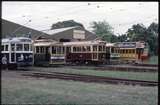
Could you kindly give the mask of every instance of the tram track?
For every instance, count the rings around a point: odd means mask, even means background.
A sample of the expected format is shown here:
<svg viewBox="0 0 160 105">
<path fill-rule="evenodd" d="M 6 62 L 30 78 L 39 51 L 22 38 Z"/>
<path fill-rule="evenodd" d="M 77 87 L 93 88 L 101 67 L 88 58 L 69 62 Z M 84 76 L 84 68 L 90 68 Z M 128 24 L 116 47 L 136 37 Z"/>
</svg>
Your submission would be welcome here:
<svg viewBox="0 0 160 105">
<path fill-rule="evenodd" d="M 104 83 L 118 84 L 133 85 L 149 86 L 158 86 L 158 82 L 152 81 L 135 80 L 127 79 L 114 78 L 106 77 L 98 76 L 88 75 L 74 74 L 68 73 L 52 72 L 29 72 L 27 73 L 22 73 L 23 76 L 26 76 L 38 78 L 54 79 L 70 80 L 76 81 L 89 82 Z"/>
</svg>

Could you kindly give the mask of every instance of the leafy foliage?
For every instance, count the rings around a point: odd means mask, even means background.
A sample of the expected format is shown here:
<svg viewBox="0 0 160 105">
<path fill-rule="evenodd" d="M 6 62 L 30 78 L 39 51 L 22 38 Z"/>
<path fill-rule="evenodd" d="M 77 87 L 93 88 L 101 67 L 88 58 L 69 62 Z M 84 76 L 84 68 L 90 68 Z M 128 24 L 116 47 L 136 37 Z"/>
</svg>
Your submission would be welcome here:
<svg viewBox="0 0 160 105">
<path fill-rule="evenodd" d="M 114 35 L 112 29 L 113 29 L 109 24 L 109 23 L 105 21 L 102 21 L 96 22 L 95 21 L 91 23 L 91 27 L 93 28 L 93 32 L 99 37 L 100 37 L 104 40 L 109 42 L 113 42 L 117 41 L 117 36 Z"/>
<path fill-rule="evenodd" d="M 126 34 L 123 34 L 118 36 L 114 35 L 112 29 L 113 29 L 109 24 L 109 23 L 105 21 L 101 21 L 97 22 L 93 21 L 91 25 L 93 29 L 93 31 L 97 36 L 102 38 L 104 40 L 110 42 L 116 42 L 133 41 L 144 41 L 148 43 L 150 48 L 148 49 L 150 49 L 150 53 L 156 55 L 158 54 L 158 24 L 153 22 L 153 23 L 150 24 L 149 27 L 146 27 L 142 24 L 136 24 L 132 26 L 132 27 L 127 30 Z"/>
<path fill-rule="evenodd" d="M 51 29 L 55 29 L 68 27 L 79 26 L 84 28 L 84 26 L 80 23 L 76 22 L 73 20 L 70 20 L 66 21 L 58 22 L 54 24 L 52 24 Z"/>
<path fill-rule="evenodd" d="M 127 37 L 131 38 L 130 39 L 130 41 L 144 41 L 148 43 L 150 47 L 151 54 L 153 54 L 157 55 L 158 53 L 158 24 L 153 22 L 153 24 L 152 22 L 148 28 L 147 28 L 142 24 L 137 24 L 132 26 L 132 28 L 128 29 L 127 33 Z"/>
</svg>

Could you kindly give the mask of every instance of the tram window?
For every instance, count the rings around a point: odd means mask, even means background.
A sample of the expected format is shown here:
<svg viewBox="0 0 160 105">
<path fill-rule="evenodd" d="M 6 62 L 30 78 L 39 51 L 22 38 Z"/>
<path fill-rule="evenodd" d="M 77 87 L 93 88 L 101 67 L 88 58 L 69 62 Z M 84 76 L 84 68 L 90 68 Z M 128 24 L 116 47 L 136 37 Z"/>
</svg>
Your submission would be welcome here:
<svg viewBox="0 0 160 105">
<path fill-rule="evenodd" d="M 24 51 L 29 51 L 29 44 L 24 44 Z"/>
<path fill-rule="evenodd" d="M 124 48 L 122 51 L 123 55 L 125 52 Z"/>
<path fill-rule="evenodd" d="M 89 45 L 88 47 L 87 45 L 87 51 L 90 51 L 91 50 Z"/>
<path fill-rule="evenodd" d="M 66 51 L 67 53 L 71 52 L 71 48 L 70 47 L 66 47 Z"/>
<path fill-rule="evenodd" d="M 42 53 L 42 47 L 40 47 L 40 51 L 38 52 Z"/>
<path fill-rule="evenodd" d="M 41 47 L 41 53 L 44 53 L 44 47 Z"/>
<path fill-rule="evenodd" d="M 82 51 L 85 51 L 83 52 L 87 51 L 87 47 L 85 46 L 83 46 L 82 49 Z"/>
<path fill-rule="evenodd" d="M 114 48 L 113 53 L 116 53 L 116 50 L 118 49 Z"/>
<path fill-rule="evenodd" d="M 97 51 L 97 46 L 93 46 L 93 51 Z"/>
<path fill-rule="evenodd" d="M 116 50 L 115 48 L 114 53 L 117 53 L 117 49 Z"/>
<path fill-rule="evenodd" d="M 11 44 L 11 51 L 14 51 L 15 49 L 15 44 Z"/>
<path fill-rule="evenodd" d="M 119 53 L 123 52 L 121 51 L 123 50 L 119 49 Z"/>
<path fill-rule="evenodd" d="M 64 46 L 63 48 L 62 46 L 62 54 L 64 54 L 65 50 Z"/>
<path fill-rule="evenodd" d="M 111 53 L 114 53 L 114 49 L 115 48 L 111 47 Z"/>
<path fill-rule="evenodd" d="M 37 46 L 36 49 L 36 53 L 39 53 L 39 46 Z"/>
<path fill-rule="evenodd" d="M 5 45 L 5 51 L 8 51 L 8 45 Z"/>
<path fill-rule="evenodd" d="M 52 54 L 56 54 L 56 50 L 55 46 L 52 46 Z"/>
<path fill-rule="evenodd" d="M 135 53 L 135 50 L 133 50 L 133 53 Z"/>
<path fill-rule="evenodd" d="M 110 52 L 110 51 L 108 47 L 106 49 L 107 54 L 108 53 Z"/>
<path fill-rule="evenodd" d="M 23 49 L 23 48 L 22 44 L 17 44 L 16 49 L 18 51 L 22 51 Z"/>
<path fill-rule="evenodd" d="M 103 46 L 103 51 L 105 51 L 105 46 Z"/>
<path fill-rule="evenodd" d="M 61 54 L 61 47 L 59 46 L 57 46 L 57 54 Z"/>
<path fill-rule="evenodd" d="M 73 47 L 73 52 L 76 52 L 76 47 Z"/>
<path fill-rule="evenodd" d="M 4 51 L 4 45 L 1 46 L 1 51 Z"/>
<path fill-rule="evenodd" d="M 31 44 L 28 46 L 30 46 L 30 50 L 31 52 L 33 48 Z"/>
<path fill-rule="evenodd" d="M 80 47 L 76 47 L 76 52 L 80 51 Z"/>
<path fill-rule="evenodd" d="M 126 50 L 126 53 L 128 53 L 128 50 Z"/>
<path fill-rule="evenodd" d="M 99 51 L 102 51 L 102 46 L 99 46 Z"/>
<path fill-rule="evenodd" d="M 117 49 L 117 53 L 119 53 L 119 49 Z"/>
</svg>

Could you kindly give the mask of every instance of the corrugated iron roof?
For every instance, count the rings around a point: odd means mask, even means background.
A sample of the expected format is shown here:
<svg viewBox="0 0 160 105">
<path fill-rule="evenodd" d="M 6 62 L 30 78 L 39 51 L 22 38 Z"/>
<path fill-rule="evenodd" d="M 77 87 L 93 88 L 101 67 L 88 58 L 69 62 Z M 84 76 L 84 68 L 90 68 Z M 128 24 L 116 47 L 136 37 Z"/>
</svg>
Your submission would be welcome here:
<svg viewBox="0 0 160 105">
<path fill-rule="evenodd" d="M 56 29 L 51 30 L 47 30 L 43 31 L 45 33 L 51 35 L 57 34 L 57 33 L 61 32 L 75 28 L 79 27 L 80 26 L 76 26 L 72 27 L 69 27 Z"/>
</svg>

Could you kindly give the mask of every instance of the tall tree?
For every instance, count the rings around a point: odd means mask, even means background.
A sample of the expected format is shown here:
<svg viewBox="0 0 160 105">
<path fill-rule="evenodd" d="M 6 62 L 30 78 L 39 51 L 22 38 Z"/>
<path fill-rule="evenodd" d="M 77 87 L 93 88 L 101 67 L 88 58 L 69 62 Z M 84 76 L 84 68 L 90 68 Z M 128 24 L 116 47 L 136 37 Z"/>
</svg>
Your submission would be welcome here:
<svg viewBox="0 0 160 105">
<path fill-rule="evenodd" d="M 142 24 L 137 24 L 135 25 L 134 25 L 130 28 L 128 29 L 127 33 L 127 37 L 131 38 L 130 39 L 130 41 L 146 41 L 147 34 L 146 31 L 147 33 L 147 28 Z"/>
<path fill-rule="evenodd" d="M 159 54 L 157 53 L 158 51 L 158 24 L 153 22 L 153 24 L 152 22 L 148 28 L 147 28 L 142 24 L 137 24 L 132 26 L 132 28 L 128 29 L 127 33 L 127 37 L 131 38 L 130 39 L 130 41 L 144 41 L 148 43 L 150 47 L 150 53 L 153 54 Z"/>
<path fill-rule="evenodd" d="M 109 23 L 105 21 L 101 21 L 97 22 L 93 21 L 91 24 L 92 29 L 93 27 L 93 32 L 99 37 L 100 37 L 104 40 L 109 42 L 113 42 L 115 40 L 116 36 L 112 36 L 114 35 L 112 29 L 114 29 L 110 26 L 112 25 L 109 25 Z"/>
<path fill-rule="evenodd" d="M 58 22 L 54 24 L 52 24 L 51 29 L 55 29 L 68 27 L 79 26 L 83 28 L 85 27 L 80 23 L 76 22 L 73 20 L 68 20 L 66 21 Z"/>
<path fill-rule="evenodd" d="M 118 40 L 119 42 L 123 42 L 127 41 L 128 38 L 126 34 L 123 34 L 118 36 Z"/>
<path fill-rule="evenodd" d="M 153 54 L 158 55 L 158 24 L 153 22 L 152 22 L 147 29 L 147 33 L 149 37 L 147 38 L 147 42 L 148 42 L 150 46 L 150 50 L 151 50 Z"/>
</svg>

